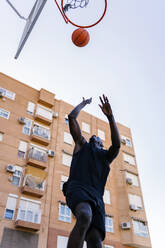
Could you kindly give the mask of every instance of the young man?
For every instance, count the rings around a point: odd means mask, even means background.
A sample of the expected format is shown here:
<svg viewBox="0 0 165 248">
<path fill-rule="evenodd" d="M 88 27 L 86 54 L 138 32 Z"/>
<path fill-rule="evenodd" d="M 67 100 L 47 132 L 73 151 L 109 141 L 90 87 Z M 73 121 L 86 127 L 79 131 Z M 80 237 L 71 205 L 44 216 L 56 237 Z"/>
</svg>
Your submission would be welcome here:
<svg viewBox="0 0 165 248">
<path fill-rule="evenodd" d="M 101 103 L 100 108 L 107 118 L 110 126 L 112 144 L 108 150 L 104 150 L 102 142 L 100 138 L 93 135 L 90 139 L 88 143 L 82 135 L 79 125 L 76 119 L 81 110 L 87 105 L 91 103 L 92 98 L 85 100 L 83 97 L 83 101 L 72 110 L 68 117 L 69 119 L 69 124 L 70 132 L 75 143 L 69 178 L 63 187 L 63 192 L 66 197 L 67 204 L 75 216 L 77 220 L 68 240 L 67 248 L 82 248 L 85 239 L 87 243 L 87 248 L 102 248 L 102 242 L 105 237 L 105 212 L 103 199 L 104 189 L 110 169 L 109 164 L 115 159 L 119 152 L 120 146 L 120 138 L 111 107 L 109 103 L 108 98 L 103 95 L 100 99 Z"/>
</svg>

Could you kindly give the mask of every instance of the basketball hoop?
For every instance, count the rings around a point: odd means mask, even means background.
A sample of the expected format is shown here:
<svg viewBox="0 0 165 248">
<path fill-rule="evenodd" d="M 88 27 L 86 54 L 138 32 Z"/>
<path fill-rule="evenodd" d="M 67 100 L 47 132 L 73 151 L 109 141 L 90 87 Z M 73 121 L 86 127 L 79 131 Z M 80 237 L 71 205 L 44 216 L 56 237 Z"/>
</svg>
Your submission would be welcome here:
<svg viewBox="0 0 165 248">
<path fill-rule="evenodd" d="M 66 12 L 70 9 L 82 8 L 87 7 L 88 4 L 90 0 L 69 0 L 65 1 L 66 3 L 64 4 L 64 0 L 61 0 L 61 9 L 60 7 L 57 1 L 58 0 L 54 0 L 63 18 L 66 23 L 68 23 L 68 22 L 74 26 L 78 27 L 79 28 L 90 28 L 96 25 L 104 18 L 107 8 L 107 0 L 102 0 L 105 1 L 103 11 L 103 13 L 99 19 L 93 23 L 89 25 L 81 25 L 77 24 L 70 19 L 66 14 Z"/>
<path fill-rule="evenodd" d="M 65 7 L 63 1 L 65 0 L 61 0 L 61 7 L 64 19 L 73 25 L 80 28 L 90 28 L 96 25 L 104 18 L 107 8 L 107 0 L 105 0 L 105 5 L 104 10 L 102 15 L 97 21 L 92 24 L 88 25 L 79 25 L 71 21 L 66 14 L 66 12 L 70 9 L 75 9 L 79 7 L 82 8 L 86 7 L 89 4 L 87 3 L 91 0 L 68 0 L 67 3 L 66 5 L 65 3 Z"/>
</svg>

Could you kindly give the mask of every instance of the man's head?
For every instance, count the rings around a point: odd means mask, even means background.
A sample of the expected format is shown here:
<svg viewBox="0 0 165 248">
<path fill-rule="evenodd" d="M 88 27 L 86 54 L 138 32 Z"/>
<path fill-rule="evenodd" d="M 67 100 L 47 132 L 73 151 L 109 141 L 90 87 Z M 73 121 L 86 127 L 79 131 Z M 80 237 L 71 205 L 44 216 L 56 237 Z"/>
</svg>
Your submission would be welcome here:
<svg viewBox="0 0 165 248">
<path fill-rule="evenodd" d="M 103 144 L 101 139 L 95 135 L 92 135 L 90 139 L 89 138 L 89 143 L 90 143 L 94 144 L 97 148 L 102 149 L 103 148 Z"/>
</svg>

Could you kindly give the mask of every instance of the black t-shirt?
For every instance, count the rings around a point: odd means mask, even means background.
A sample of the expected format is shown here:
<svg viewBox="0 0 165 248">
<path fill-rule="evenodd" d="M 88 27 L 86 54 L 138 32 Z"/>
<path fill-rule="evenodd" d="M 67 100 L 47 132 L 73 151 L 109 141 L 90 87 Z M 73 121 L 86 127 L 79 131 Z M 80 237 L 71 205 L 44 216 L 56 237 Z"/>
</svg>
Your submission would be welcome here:
<svg viewBox="0 0 165 248">
<path fill-rule="evenodd" d="M 72 159 L 69 178 L 67 184 L 67 188 L 65 183 L 64 189 L 66 186 L 66 191 L 71 191 L 76 190 L 77 187 L 81 187 L 90 192 L 98 196 L 98 197 L 102 197 L 104 193 L 104 189 L 108 175 L 110 171 L 110 167 L 109 165 L 117 155 L 118 153 L 118 149 L 114 149 L 111 145 L 110 150 L 98 149 L 94 144 L 86 142 L 81 149 L 81 150 L 74 154 Z"/>
</svg>

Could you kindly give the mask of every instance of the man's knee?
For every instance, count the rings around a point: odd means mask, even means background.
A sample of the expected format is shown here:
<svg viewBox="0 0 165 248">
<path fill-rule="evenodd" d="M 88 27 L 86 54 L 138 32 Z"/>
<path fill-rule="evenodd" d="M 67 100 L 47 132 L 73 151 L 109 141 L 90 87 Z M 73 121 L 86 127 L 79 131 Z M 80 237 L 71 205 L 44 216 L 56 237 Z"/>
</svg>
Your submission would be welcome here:
<svg viewBox="0 0 165 248">
<path fill-rule="evenodd" d="M 77 208 L 76 206 L 75 212 L 77 220 L 77 225 L 82 229 L 87 229 L 89 226 L 91 222 L 92 218 L 92 211 L 91 207 L 89 203 L 84 202 L 79 204 L 78 204 Z"/>
<path fill-rule="evenodd" d="M 100 231 L 95 228 L 92 228 L 88 233 L 86 237 L 86 242 L 87 240 L 88 245 L 90 245 L 90 247 L 94 247 L 101 248 L 102 246 L 102 240 Z"/>
</svg>

